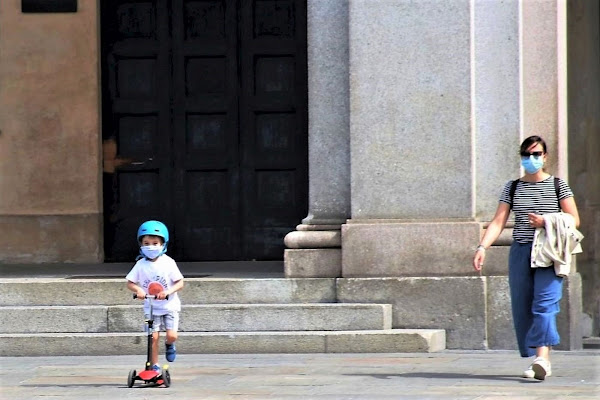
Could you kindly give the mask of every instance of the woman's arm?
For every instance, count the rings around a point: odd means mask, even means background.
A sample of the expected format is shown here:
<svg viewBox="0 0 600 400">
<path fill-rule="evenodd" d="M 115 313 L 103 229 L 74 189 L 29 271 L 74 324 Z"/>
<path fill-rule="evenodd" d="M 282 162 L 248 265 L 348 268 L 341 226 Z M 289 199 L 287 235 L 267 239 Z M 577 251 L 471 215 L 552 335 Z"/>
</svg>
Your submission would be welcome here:
<svg viewBox="0 0 600 400">
<path fill-rule="evenodd" d="M 496 213 L 493 219 L 488 226 L 476 252 L 473 261 L 473 266 L 475 270 L 480 271 L 483 266 L 483 263 L 485 259 L 485 249 L 489 248 L 497 239 L 504 228 L 510 214 L 510 206 L 506 203 L 500 202 L 496 211 Z"/>
<path fill-rule="evenodd" d="M 560 200 L 560 204 L 562 211 L 569 214 L 573 216 L 575 223 L 576 228 L 578 228 L 580 224 L 580 220 L 577 207 L 575 201 L 574 197 L 570 197 Z"/>
</svg>

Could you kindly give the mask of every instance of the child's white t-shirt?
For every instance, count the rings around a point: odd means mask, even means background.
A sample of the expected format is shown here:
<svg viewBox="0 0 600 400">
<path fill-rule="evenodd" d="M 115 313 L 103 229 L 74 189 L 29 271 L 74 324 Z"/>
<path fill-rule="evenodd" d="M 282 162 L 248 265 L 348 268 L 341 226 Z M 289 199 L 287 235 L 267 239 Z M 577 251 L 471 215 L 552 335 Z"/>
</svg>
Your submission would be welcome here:
<svg viewBox="0 0 600 400">
<path fill-rule="evenodd" d="M 126 279 L 135 283 L 148 293 L 148 286 L 153 282 L 159 282 L 165 290 L 173 286 L 175 282 L 184 278 L 179 270 L 175 261 L 164 253 L 153 262 L 144 258 L 137 261 L 131 271 L 127 274 Z M 167 300 L 152 300 L 153 310 L 153 315 L 163 315 L 171 311 L 180 311 L 181 307 L 181 303 L 177 293 L 172 293 Z M 149 300 L 145 300 L 144 307 L 144 313 L 149 315 L 150 311 Z"/>
</svg>

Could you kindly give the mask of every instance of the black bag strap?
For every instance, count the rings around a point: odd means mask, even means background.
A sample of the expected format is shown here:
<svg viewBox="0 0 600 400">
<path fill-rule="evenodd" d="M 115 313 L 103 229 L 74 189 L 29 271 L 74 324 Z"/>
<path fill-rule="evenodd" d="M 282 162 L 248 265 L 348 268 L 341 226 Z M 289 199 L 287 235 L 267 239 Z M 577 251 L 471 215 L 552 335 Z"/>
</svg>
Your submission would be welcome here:
<svg viewBox="0 0 600 400">
<path fill-rule="evenodd" d="M 510 191 L 510 198 L 511 202 L 510 209 L 514 208 L 513 207 L 514 201 L 514 197 L 518 183 L 519 179 L 517 179 L 512 181 Z M 559 192 L 559 179 L 558 177 L 554 177 L 554 184 L 559 210 L 562 210 L 561 205 L 560 207 Z"/>
</svg>

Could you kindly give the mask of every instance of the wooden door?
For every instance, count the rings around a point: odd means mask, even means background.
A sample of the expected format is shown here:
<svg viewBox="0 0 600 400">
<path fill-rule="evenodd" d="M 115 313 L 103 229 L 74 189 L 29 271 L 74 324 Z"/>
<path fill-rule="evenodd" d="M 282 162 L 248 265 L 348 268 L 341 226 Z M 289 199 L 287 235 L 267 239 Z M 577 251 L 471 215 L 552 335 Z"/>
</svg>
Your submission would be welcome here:
<svg viewBox="0 0 600 400">
<path fill-rule="evenodd" d="M 161 219 L 169 226 L 172 237 L 169 254 L 182 261 L 221 260 L 275 260 L 283 258 L 283 238 L 307 214 L 306 0 L 276 0 L 134 1 L 102 0 L 103 95 L 103 136 L 105 147 L 104 184 L 105 232 L 105 250 L 107 262 L 129 260 L 137 254 L 135 233 L 140 223 L 151 218 Z"/>
</svg>

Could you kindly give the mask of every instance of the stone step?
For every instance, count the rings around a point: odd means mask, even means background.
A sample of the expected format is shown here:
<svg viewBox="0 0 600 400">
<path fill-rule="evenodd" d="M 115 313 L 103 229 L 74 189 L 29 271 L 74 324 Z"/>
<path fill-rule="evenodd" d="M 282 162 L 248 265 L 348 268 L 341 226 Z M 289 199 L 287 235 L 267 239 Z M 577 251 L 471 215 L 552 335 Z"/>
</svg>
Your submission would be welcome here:
<svg viewBox="0 0 600 400">
<path fill-rule="evenodd" d="M 218 332 L 273 331 L 318 331 L 369 330 L 392 329 L 392 306 L 388 304 L 332 303 L 318 303 L 314 304 L 240 304 L 218 305 L 184 305 L 181 310 L 179 331 Z M 141 304 L 121 306 L 8 306 L 0 307 L 0 319 L 9 323 L 0 324 L 0 333 L 89 333 L 112 332 L 139 332 L 143 327 L 143 317 Z"/>
<path fill-rule="evenodd" d="M 255 332 L 181 332 L 178 342 L 178 354 L 233 354 L 256 353 L 372 353 L 419 352 L 433 352 L 445 350 L 445 331 L 430 329 L 390 329 L 388 330 L 356 331 Z M 0 334 L 0 356 L 84 356 L 107 355 L 145 355 L 147 339 L 146 335 L 135 333 L 56 333 L 54 334 Z M 160 353 L 163 361 L 164 346 L 161 342 Z"/>
<path fill-rule="evenodd" d="M 329 303 L 336 302 L 336 284 L 334 278 L 316 278 L 312 279 L 300 278 L 247 279 L 231 278 L 185 278 L 185 288 L 179 293 L 183 304 L 261 304 L 272 303 L 276 304 L 297 303 Z M 132 294 L 126 287 L 125 277 L 121 279 L 80 279 L 50 278 L 24 279 L 14 278 L 0 280 L 0 306 L 41 306 L 104 305 L 118 305 L 127 304 L 131 299 Z"/>
<path fill-rule="evenodd" d="M 587 337 L 583 338 L 583 348 L 586 349 L 600 349 L 600 337 L 595 336 L 597 337 Z"/>
</svg>

